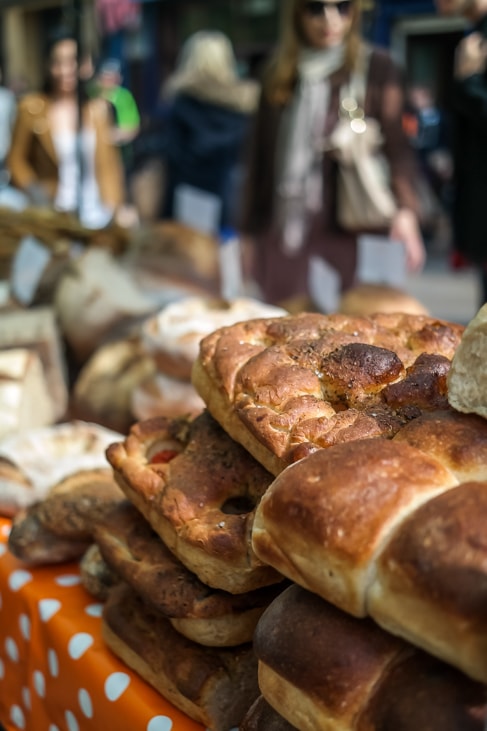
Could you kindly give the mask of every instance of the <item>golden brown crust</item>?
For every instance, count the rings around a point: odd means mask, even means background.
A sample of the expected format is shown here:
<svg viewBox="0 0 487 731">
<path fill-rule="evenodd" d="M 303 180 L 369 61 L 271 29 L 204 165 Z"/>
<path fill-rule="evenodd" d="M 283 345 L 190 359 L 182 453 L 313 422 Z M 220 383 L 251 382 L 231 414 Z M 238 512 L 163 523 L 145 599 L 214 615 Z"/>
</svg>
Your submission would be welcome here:
<svg viewBox="0 0 487 731">
<path fill-rule="evenodd" d="M 368 585 L 374 576 L 374 561 L 388 537 L 401 520 L 419 505 L 434 496 L 458 484 L 455 476 L 433 458 L 406 444 L 387 440 L 368 440 L 336 445 L 332 449 L 320 450 L 282 472 L 273 482 L 257 508 L 252 537 L 254 550 L 260 558 L 286 576 L 358 617 L 366 614 L 365 598 Z"/>
<path fill-rule="evenodd" d="M 206 584 L 233 593 L 240 593 L 278 582 L 282 577 L 258 560 L 251 549 L 250 534 L 255 508 L 273 478 L 241 446 L 234 442 L 206 412 L 194 420 L 182 419 L 177 420 L 155 419 L 134 425 L 125 441 L 111 445 L 106 454 L 123 492 L 144 516 L 172 552 Z M 158 462 L 157 453 L 172 453 L 168 462 Z"/>
<path fill-rule="evenodd" d="M 398 529 L 378 562 L 377 577 L 369 592 L 368 605 L 369 614 L 384 627 L 409 639 L 435 655 L 452 663 L 474 678 L 487 682 L 487 629 L 485 617 L 485 608 L 487 600 L 487 540 L 485 529 L 487 518 L 487 482 L 469 482 L 434 498 L 416 510 Z"/>
<path fill-rule="evenodd" d="M 342 411 L 352 410 L 360 413 L 354 417 L 359 427 L 349 438 L 376 436 L 391 437 L 405 423 L 425 410 L 447 408 L 446 378 L 450 363 L 463 331 L 462 326 L 427 317 L 401 314 L 378 314 L 366 318 L 306 313 L 276 319 L 254 320 L 219 329 L 202 340 L 198 359 L 193 369 L 192 380 L 211 413 L 232 437 L 241 443 L 270 471 L 277 474 L 305 450 L 336 443 L 335 431 L 344 436 L 340 424 L 334 424 Z"/>
<path fill-rule="evenodd" d="M 402 441 L 433 456 L 453 472 L 460 481 L 487 479 L 487 421 L 479 416 L 463 414 L 454 410 L 425 413 L 405 426 L 396 434 L 394 441 Z"/>
<path fill-rule="evenodd" d="M 483 731 L 487 716 L 486 709 L 487 696 L 485 686 L 474 682 L 451 667 L 423 653 L 416 653 L 392 669 L 371 700 L 357 727 L 357 731 L 416 731 L 428 729 L 428 731 Z"/>
<path fill-rule="evenodd" d="M 113 590 L 104 608 L 102 631 L 105 640 L 112 651 L 137 672 L 162 695 L 188 715 L 215 731 L 225 731 L 240 723 L 248 708 L 258 695 L 256 661 L 250 644 L 224 649 L 205 648 L 179 635 L 165 618 L 146 607 L 134 593 L 126 587 L 122 586 Z"/>
<path fill-rule="evenodd" d="M 313 594 L 295 585 L 285 590 L 270 606 L 259 621 L 254 638 L 254 647 L 259 663 L 259 678 L 266 677 L 261 686 L 262 694 L 291 723 L 301 728 L 303 718 L 311 719 L 308 728 L 353 728 L 353 721 L 360 712 L 388 667 L 397 662 L 413 650 L 404 643 L 384 632 L 369 620 L 358 620 L 342 612 Z M 293 699 L 281 692 L 281 679 L 296 692 Z M 299 642 L 293 630 L 299 626 Z M 295 702 L 301 696 L 300 705 Z"/>
<path fill-rule="evenodd" d="M 100 601 L 106 601 L 110 590 L 116 585 L 120 583 L 120 579 L 106 563 L 101 555 L 99 548 L 96 544 L 92 544 L 86 551 L 81 558 L 80 563 L 80 576 L 81 582 L 86 591 Z"/>
<path fill-rule="evenodd" d="M 251 641 L 257 620 L 271 600 L 282 590 L 280 585 L 266 587 L 242 594 L 236 595 L 213 589 L 204 584 L 173 555 L 135 507 L 125 500 L 112 509 L 95 527 L 95 539 L 105 561 L 147 604 L 170 619 L 203 620 L 192 624 L 202 635 L 201 643 L 223 646 L 229 646 Z M 181 632 L 187 636 L 187 630 L 191 631 L 190 621 L 177 624 Z"/>
<path fill-rule="evenodd" d="M 487 688 L 471 680 L 454 668 L 418 650 L 385 632 L 371 621 L 355 619 L 299 587 L 292 586 L 275 599 L 258 624 L 254 644 L 259 663 L 259 678 L 262 694 L 270 704 L 298 728 L 319 729 L 354 729 L 358 731 L 477 731 L 482 731 L 486 717 Z M 293 629 L 296 625 L 300 628 L 298 642 Z M 249 731 L 262 728 L 249 725 Z"/>
</svg>

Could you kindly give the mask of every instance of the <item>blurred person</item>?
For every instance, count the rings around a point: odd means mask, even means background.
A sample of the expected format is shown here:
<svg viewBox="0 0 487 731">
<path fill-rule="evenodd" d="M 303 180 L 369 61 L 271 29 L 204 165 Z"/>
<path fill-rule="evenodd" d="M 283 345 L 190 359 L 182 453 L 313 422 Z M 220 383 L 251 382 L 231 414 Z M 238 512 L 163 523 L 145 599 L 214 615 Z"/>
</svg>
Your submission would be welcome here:
<svg viewBox="0 0 487 731">
<path fill-rule="evenodd" d="M 119 151 L 110 140 L 110 121 L 106 104 L 101 100 L 86 100 L 78 86 L 77 41 L 68 31 L 60 30 L 49 42 L 47 52 L 47 72 L 44 90 L 39 93 L 28 93 L 20 101 L 7 162 L 13 184 L 27 195 L 31 204 L 52 207 L 57 210 L 77 214 L 84 225 L 93 228 L 103 228 L 116 217 L 124 215 L 123 173 Z"/>
<path fill-rule="evenodd" d="M 233 47 L 229 39 L 219 31 L 199 31 L 186 40 L 179 57 L 176 70 L 165 86 L 165 94 L 168 105 L 165 121 L 164 150 L 166 176 L 163 217 L 172 219 L 175 215 L 175 194 L 179 186 L 184 184 L 214 195 L 220 204 L 220 214 L 216 229 L 234 224 L 234 210 L 239 187 L 239 163 L 251 115 L 256 109 L 259 85 L 254 81 L 239 78 Z"/>
<path fill-rule="evenodd" d="M 110 58 L 102 61 L 95 75 L 91 89 L 95 95 L 98 95 L 110 105 L 113 111 L 113 123 L 111 135 L 113 143 L 120 147 L 127 181 L 132 170 L 133 164 L 133 142 L 140 132 L 141 119 L 138 107 L 134 97 L 130 90 L 123 85 L 123 79 L 120 60 Z"/>
<path fill-rule="evenodd" d="M 2 70 L 0 67 L 0 171 L 4 170 L 6 158 L 10 148 L 12 130 L 16 114 L 16 108 L 17 104 L 15 95 L 12 90 L 6 87 L 3 82 Z"/>
<path fill-rule="evenodd" d="M 460 42 L 456 50 L 454 66 L 454 81 L 452 94 L 454 187 L 453 200 L 454 256 L 456 261 L 462 259 L 472 263 L 478 269 L 481 286 L 481 304 L 487 301 L 487 218 L 485 211 L 487 196 L 487 0 L 435 0 L 438 12 L 446 16 L 458 15 L 464 17 L 471 26 L 471 31 Z"/>
<path fill-rule="evenodd" d="M 306 301 L 310 294 L 310 260 L 318 258 L 338 273 L 340 290 L 345 291 L 355 283 L 357 258 L 357 236 L 341 229 L 336 221 L 336 185 L 337 165 L 330 153 L 322 153 L 323 142 L 339 122 L 341 86 L 349 81 L 351 72 L 360 61 L 365 45 L 360 36 L 361 0 L 289 0 L 285 4 L 280 40 L 266 73 L 249 156 L 241 229 L 253 257 L 253 274 L 265 298 L 271 302 L 288 304 L 291 299 Z M 402 127 L 404 95 L 401 73 L 385 51 L 372 48 L 366 82 L 365 115 L 379 120 L 384 140 L 384 151 L 391 170 L 391 182 L 398 206 L 389 231 L 382 233 L 402 242 L 406 251 L 410 271 L 419 271 L 424 263 L 425 251 L 418 220 L 420 205 L 415 191 L 418 169 L 413 152 Z"/>
</svg>

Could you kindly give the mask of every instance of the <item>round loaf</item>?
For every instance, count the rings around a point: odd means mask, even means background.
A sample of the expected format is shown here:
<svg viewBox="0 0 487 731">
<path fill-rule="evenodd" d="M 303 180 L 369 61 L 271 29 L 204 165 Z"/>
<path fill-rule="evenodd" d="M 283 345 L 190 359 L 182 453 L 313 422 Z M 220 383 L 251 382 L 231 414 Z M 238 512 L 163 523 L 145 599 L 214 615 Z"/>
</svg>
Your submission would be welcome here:
<svg viewBox="0 0 487 731">
<path fill-rule="evenodd" d="M 157 373 L 135 386 L 131 393 L 131 411 L 136 420 L 141 421 L 160 416 L 175 418 L 182 416 L 195 416 L 203 411 L 205 404 L 191 383 Z"/>
<path fill-rule="evenodd" d="M 361 283 L 347 290 L 342 296 L 338 308 L 338 312 L 353 316 L 366 316 L 378 313 L 404 313 L 414 315 L 429 315 L 428 310 L 421 302 L 403 290 L 391 286 L 375 284 Z"/>
</svg>

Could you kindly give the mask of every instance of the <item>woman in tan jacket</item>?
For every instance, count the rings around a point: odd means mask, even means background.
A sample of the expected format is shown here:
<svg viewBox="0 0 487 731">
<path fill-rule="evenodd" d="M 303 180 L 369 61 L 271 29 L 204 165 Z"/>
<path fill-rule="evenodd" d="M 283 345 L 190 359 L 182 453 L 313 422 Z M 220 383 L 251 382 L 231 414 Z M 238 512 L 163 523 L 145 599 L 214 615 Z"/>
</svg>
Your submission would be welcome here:
<svg viewBox="0 0 487 731">
<path fill-rule="evenodd" d="M 48 53 L 48 75 L 45 92 L 26 95 L 20 103 L 7 162 L 13 185 L 26 193 L 33 204 L 53 206 L 56 210 L 78 214 L 82 223 L 93 228 L 102 228 L 112 220 L 123 203 L 123 177 L 119 151 L 110 140 L 111 128 L 108 105 L 101 99 L 83 100 L 80 115 L 78 103 L 78 68 L 76 40 L 68 34 L 59 34 L 51 43 Z"/>
</svg>

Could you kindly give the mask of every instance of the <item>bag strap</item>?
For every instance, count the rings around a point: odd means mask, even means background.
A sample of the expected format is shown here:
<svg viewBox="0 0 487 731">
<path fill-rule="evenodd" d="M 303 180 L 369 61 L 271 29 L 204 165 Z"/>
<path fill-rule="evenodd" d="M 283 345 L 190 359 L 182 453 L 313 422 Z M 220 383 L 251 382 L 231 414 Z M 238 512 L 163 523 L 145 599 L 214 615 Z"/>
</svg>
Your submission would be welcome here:
<svg viewBox="0 0 487 731">
<path fill-rule="evenodd" d="M 353 117 L 353 112 L 358 109 L 364 111 L 368 74 L 372 49 L 368 44 L 363 44 L 360 49 L 356 64 L 350 75 L 348 84 L 341 85 L 340 94 L 340 110 Z"/>
</svg>

